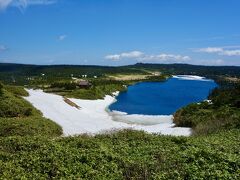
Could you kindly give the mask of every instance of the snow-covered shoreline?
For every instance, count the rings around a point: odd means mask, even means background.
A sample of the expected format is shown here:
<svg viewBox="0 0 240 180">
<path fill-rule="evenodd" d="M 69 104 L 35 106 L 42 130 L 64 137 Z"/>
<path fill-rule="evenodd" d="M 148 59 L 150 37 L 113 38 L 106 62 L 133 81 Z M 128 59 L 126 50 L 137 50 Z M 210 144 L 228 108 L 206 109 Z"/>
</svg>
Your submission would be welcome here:
<svg viewBox="0 0 240 180">
<path fill-rule="evenodd" d="M 173 78 L 176 78 L 182 80 L 190 80 L 205 81 L 213 81 L 213 80 L 205 78 L 205 77 L 193 75 L 174 75 Z"/>
<path fill-rule="evenodd" d="M 29 91 L 29 96 L 24 98 L 27 100 L 35 107 L 42 112 L 44 117 L 48 118 L 60 125 L 63 129 L 64 136 L 69 136 L 83 134 L 85 133 L 94 135 L 95 134 L 107 132 L 114 130 L 128 129 L 141 130 L 145 131 L 149 133 L 156 133 L 165 135 L 184 136 L 191 136 L 191 128 L 174 127 L 173 119 L 172 116 L 162 116 L 128 115 L 123 113 L 115 112 L 109 112 L 108 108 L 110 104 L 117 100 L 114 98 L 116 97 L 107 95 L 103 100 L 85 100 L 70 98 L 70 100 L 82 108 L 78 109 L 71 106 L 64 102 L 63 97 L 53 94 L 46 93 L 41 90 L 35 90 L 31 89 L 26 91 Z"/>
</svg>

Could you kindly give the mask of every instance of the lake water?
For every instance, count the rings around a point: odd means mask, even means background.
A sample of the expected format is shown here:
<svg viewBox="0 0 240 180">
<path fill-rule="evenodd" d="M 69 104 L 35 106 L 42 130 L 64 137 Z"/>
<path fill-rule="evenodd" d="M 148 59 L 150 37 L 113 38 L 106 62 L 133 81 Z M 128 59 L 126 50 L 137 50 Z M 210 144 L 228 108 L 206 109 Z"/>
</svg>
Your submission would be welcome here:
<svg viewBox="0 0 240 180">
<path fill-rule="evenodd" d="M 211 80 L 201 79 L 192 79 L 177 77 L 179 78 L 171 78 L 165 82 L 144 82 L 129 86 L 127 92 L 121 92 L 117 97 L 117 101 L 110 106 L 108 109 L 118 111 L 125 112 L 128 114 L 158 115 L 170 115 L 180 108 L 194 102 L 199 102 L 207 99 L 209 92 L 217 86 L 215 82 Z"/>
</svg>

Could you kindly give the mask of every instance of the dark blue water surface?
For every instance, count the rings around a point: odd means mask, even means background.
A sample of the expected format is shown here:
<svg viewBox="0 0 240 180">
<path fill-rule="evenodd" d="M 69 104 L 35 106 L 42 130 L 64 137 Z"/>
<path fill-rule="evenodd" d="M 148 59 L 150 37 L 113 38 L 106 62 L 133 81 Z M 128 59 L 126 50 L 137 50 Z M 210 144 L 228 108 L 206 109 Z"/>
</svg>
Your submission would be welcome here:
<svg viewBox="0 0 240 180">
<path fill-rule="evenodd" d="M 207 99 L 208 95 L 211 90 L 218 85 L 213 81 L 184 80 L 180 79 L 172 78 L 165 82 L 144 82 L 129 86 L 127 91 L 120 93 L 118 97 L 117 96 L 117 101 L 110 106 L 110 110 L 115 110 L 125 112 L 129 114 L 159 115 L 170 115 L 180 108 L 194 102 L 199 102 Z"/>
</svg>

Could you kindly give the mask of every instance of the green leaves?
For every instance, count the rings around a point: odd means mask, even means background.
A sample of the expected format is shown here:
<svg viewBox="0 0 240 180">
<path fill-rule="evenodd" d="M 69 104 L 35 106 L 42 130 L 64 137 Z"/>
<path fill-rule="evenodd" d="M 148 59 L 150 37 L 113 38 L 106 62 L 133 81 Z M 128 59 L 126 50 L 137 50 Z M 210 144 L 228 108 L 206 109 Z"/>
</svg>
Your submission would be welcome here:
<svg viewBox="0 0 240 180">
<path fill-rule="evenodd" d="M 98 135 L 94 137 L 84 135 L 77 137 L 69 137 L 53 139 L 45 136 L 37 137 L 32 136 L 24 137 L 12 137 L 0 138 L 0 178 L 5 179 L 15 178 L 38 179 L 49 179 L 53 178 L 58 179 L 219 179 L 239 179 L 240 158 L 239 149 L 240 130 L 235 130 L 227 131 L 207 136 L 192 137 L 188 138 L 184 137 L 172 137 L 156 135 L 152 135 L 137 131 L 124 130 L 124 131 L 112 133 L 108 135 Z"/>
<path fill-rule="evenodd" d="M 28 94 L 22 87 L 12 86 L 3 86 L 2 90 L 2 94 L 0 97 L 0 137 L 17 136 L 34 136 L 38 135 L 47 136 L 59 136 L 62 134 L 62 130 L 60 126 L 48 119 L 42 117 L 42 114 L 37 110 L 28 102 L 20 96 L 27 96 Z"/>
</svg>

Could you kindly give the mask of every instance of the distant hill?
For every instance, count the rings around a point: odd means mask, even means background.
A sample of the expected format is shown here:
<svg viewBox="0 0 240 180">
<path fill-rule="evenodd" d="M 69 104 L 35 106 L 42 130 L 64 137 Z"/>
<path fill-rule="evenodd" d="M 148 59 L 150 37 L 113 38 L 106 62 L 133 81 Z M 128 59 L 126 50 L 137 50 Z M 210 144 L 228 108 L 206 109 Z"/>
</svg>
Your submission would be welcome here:
<svg viewBox="0 0 240 180">
<path fill-rule="evenodd" d="M 0 63 L 0 80 L 6 83 L 10 83 L 25 84 L 27 78 L 32 77 L 40 76 L 43 74 L 49 77 L 54 78 L 66 78 L 72 75 L 81 77 L 80 76 L 84 74 L 88 75 L 88 77 L 99 76 L 103 76 L 106 74 L 113 74 L 122 73 L 129 74 L 133 73 L 138 74 L 145 74 L 149 71 L 160 71 L 167 74 L 186 74 L 206 76 L 210 77 L 218 75 L 223 75 L 240 77 L 240 67 L 236 66 L 204 66 L 184 64 L 149 64 L 139 63 L 132 65 L 115 67 L 111 66 L 105 66 L 83 65 L 32 65 L 18 64 Z"/>
</svg>

